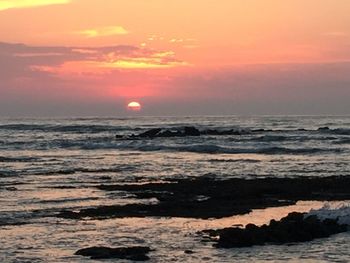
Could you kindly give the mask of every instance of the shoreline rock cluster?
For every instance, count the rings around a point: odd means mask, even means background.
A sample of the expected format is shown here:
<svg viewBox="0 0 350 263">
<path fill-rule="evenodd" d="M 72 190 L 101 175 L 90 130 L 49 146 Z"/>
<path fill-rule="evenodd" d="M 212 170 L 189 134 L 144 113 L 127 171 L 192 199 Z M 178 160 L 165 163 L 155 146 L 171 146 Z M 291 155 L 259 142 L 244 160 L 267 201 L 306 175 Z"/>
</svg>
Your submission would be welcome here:
<svg viewBox="0 0 350 263">
<path fill-rule="evenodd" d="M 75 252 L 75 255 L 79 255 L 83 256 L 88 257 L 91 259 L 125 259 L 135 261 L 145 261 L 150 259 L 147 254 L 152 250 L 148 247 L 134 246 L 136 247 L 119 247 L 115 248 L 105 247 L 100 247 L 94 246 L 96 247 L 92 247 L 81 249 Z"/>
<path fill-rule="evenodd" d="M 253 209 L 290 205 L 302 200 L 317 200 L 321 201 L 342 200 L 350 200 L 350 177 L 336 177 L 317 178 L 311 177 L 289 178 L 238 179 L 215 180 L 215 178 L 205 177 L 191 178 L 175 180 L 163 183 L 158 182 L 142 184 L 103 184 L 94 186 L 103 191 L 122 191 L 132 195 L 141 201 L 146 199 L 155 198 L 159 202 L 150 204 L 141 203 L 122 205 L 113 205 L 84 208 L 79 211 L 64 210 L 55 216 L 70 219 L 77 219 L 88 218 L 97 219 L 131 217 L 177 217 L 206 219 L 211 218 L 219 218 L 248 213 Z"/>
<path fill-rule="evenodd" d="M 129 139 L 127 140 L 142 139 L 164 138 L 177 137 L 197 136 L 206 135 L 216 135 L 214 136 L 223 135 L 238 135 L 249 134 L 253 132 L 257 132 L 264 131 L 261 129 L 256 130 L 242 129 L 225 129 L 221 130 L 217 129 L 205 129 L 201 130 L 193 126 L 183 126 L 185 127 L 169 128 L 153 128 L 135 135 L 136 134 L 126 135 L 116 135 L 116 139 Z"/>
<path fill-rule="evenodd" d="M 320 238 L 325 238 L 335 234 L 347 231 L 348 225 L 338 224 L 337 220 L 329 219 L 321 220 L 314 215 L 309 216 L 304 213 L 294 212 L 290 213 L 279 221 L 273 220 L 272 219 L 268 225 L 257 226 L 253 224 L 249 224 L 244 228 L 233 227 L 216 230 L 205 230 L 200 233 L 203 234 L 208 234 L 210 238 L 216 242 L 213 246 L 220 248 L 251 247 L 257 245 L 264 245 L 268 244 L 281 245 L 291 243 L 305 242 Z"/>
<path fill-rule="evenodd" d="M 84 219 L 97 219 L 101 220 L 110 218 L 133 217 L 155 217 L 182 217 L 206 219 L 211 218 L 218 218 L 247 213 L 254 209 L 293 204 L 300 200 L 350 200 L 350 177 L 334 177 L 316 178 L 312 177 L 294 178 L 235 179 L 220 180 L 210 177 L 191 178 L 141 184 L 103 184 L 94 186 L 103 191 L 123 191 L 141 200 L 155 197 L 159 203 L 148 204 L 142 203 L 136 204 L 101 206 L 81 209 L 80 211 L 64 210 L 55 216 L 62 218 L 79 220 Z M 340 223 L 335 219 L 320 219 L 315 215 L 310 215 L 303 213 L 292 212 L 279 221 L 271 220 L 268 225 L 257 226 L 249 223 L 245 228 L 232 227 L 221 229 L 208 229 L 199 233 L 202 237 L 214 243 L 214 247 L 221 248 L 251 247 L 257 245 L 275 244 L 279 245 L 310 241 L 314 239 L 328 237 L 335 234 L 347 231 L 348 226 Z M 139 261 L 150 260 L 148 253 L 152 250 L 148 247 L 119 247 L 115 248 L 103 247 L 91 247 L 79 250 L 74 254 L 96 259 L 108 259 L 112 258 Z M 194 251 L 185 251 L 186 254 L 190 254 Z"/>
</svg>

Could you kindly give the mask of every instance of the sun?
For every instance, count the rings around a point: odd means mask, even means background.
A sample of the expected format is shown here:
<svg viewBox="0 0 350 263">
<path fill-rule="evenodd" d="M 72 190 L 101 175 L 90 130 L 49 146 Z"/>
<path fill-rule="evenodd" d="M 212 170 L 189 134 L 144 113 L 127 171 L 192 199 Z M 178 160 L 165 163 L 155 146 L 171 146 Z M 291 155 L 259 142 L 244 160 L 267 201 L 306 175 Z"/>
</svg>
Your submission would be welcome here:
<svg viewBox="0 0 350 263">
<path fill-rule="evenodd" d="M 133 101 L 133 102 L 128 103 L 127 108 L 129 110 L 136 111 L 140 111 L 141 109 L 141 104 L 138 102 Z"/>
</svg>

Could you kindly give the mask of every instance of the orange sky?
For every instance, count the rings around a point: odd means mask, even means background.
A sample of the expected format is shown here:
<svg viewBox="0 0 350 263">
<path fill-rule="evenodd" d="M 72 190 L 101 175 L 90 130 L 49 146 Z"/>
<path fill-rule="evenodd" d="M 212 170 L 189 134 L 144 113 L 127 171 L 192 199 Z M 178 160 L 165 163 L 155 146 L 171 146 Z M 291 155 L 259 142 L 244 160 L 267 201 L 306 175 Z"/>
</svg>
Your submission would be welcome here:
<svg viewBox="0 0 350 263">
<path fill-rule="evenodd" d="M 250 104 L 258 102 L 269 104 L 271 96 L 259 97 L 254 93 L 262 90 L 274 94 L 276 103 L 273 113 L 278 113 L 279 102 L 284 99 L 297 109 L 296 101 L 288 100 L 292 88 L 279 91 L 282 86 L 295 86 L 310 96 L 305 103 L 312 101 L 312 94 L 322 95 L 315 103 L 320 104 L 336 84 L 338 96 L 342 98 L 349 95 L 345 90 L 350 89 L 346 72 L 350 58 L 350 0 L 219 0 L 102 0 L 0 0 L 0 53 L 3 57 L 0 72 L 6 78 L 0 88 L 7 99 L 20 99 L 28 107 L 39 99 L 46 101 L 53 100 L 58 104 L 73 96 L 79 101 L 90 101 L 94 98 L 101 103 L 121 99 L 137 99 L 161 104 L 167 101 L 176 105 L 176 100 L 200 105 L 200 101 L 220 104 L 224 101 L 242 105 L 248 109 Z M 234 113 L 241 110 L 218 107 L 216 113 Z M 302 74 L 308 71 L 320 73 L 325 80 L 317 80 L 317 74 Z M 275 74 L 290 72 L 276 81 Z M 26 100 L 25 95 L 37 93 L 32 100 Z M 329 83 L 327 87 L 316 87 L 321 83 Z M 7 105 L 2 111 L 12 112 Z M 272 83 L 281 85 L 273 88 Z M 13 67 L 4 69 L 6 64 Z M 20 42 L 23 46 L 13 45 Z M 192 97 L 197 94 L 198 100 Z"/>
</svg>

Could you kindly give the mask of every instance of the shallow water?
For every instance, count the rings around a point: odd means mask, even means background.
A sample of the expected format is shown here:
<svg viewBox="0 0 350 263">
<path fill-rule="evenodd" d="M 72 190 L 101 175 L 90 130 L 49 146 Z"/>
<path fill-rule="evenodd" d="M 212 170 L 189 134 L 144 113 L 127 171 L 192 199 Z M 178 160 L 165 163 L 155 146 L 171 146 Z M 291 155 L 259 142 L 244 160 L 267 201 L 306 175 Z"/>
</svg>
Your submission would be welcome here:
<svg viewBox="0 0 350 263">
<path fill-rule="evenodd" d="M 76 209 L 111 204 L 124 204 L 140 201 L 122 192 L 106 192 L 96 189 L 95 185 L 103 183 L 142 182 L 201 176 L 214 176 L 220 179 L 231 177 L 250 178 L 273 176 L 281 177 L 347 175 L 350 167 L 350 117 L 264 117 L 189 117 L 185 118 L 165 117 L 86 119 L 22 119 L 0 120 L 0 262 L 85 262 L 86 259 L 73 256 L 74 251 L 83 247 L 97 245 L 119 246 L 124 245 L 149 245 L 157 250 L 150 254 L 153 262 L 214 262 L 286 260 L 295 261 L 347 261 L 350 257 L 350 234 L 346 233 L 308 243 L 289 246 L 271 246 L 229 250 L 213 249 L 210 243 L 202 243 L 195 232 L 201 229 L 265 221 L 283 216 L 291 210 L 307 211 L 323 205 L 319 203 L 299 203 L 297 207 L 271 208 L 265 211 L 256 211 L 251 215 L 215 220 L 197 220 L 173 218 L 163 218 L 92 220 L 69 220 L 44 217 L 56 213 L 64 208 Z M 176 128 L 192 124 L 200 129 L 238 129 L 243 135 L 158 138 L 151 140 L 115 140 L 115 134 L 136 134 L 150 128 L 161 127 Z M 191 255 L 184 254 L 184 249 L 191 249 L 197 252 Z M 265 129 L 259 132 L 251 132 L 258 129 Z M 157 202 L 151 199 L 142 202 Z M 330 128 L 317 130 L 326 126 Z"/>
</svg>

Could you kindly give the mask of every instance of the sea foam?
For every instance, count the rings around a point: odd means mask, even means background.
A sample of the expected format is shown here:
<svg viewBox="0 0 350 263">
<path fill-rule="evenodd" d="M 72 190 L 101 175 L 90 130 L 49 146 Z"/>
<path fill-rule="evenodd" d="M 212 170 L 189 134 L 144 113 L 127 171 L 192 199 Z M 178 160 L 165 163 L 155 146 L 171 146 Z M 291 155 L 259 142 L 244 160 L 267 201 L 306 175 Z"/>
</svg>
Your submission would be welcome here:
<svg viewBox="0 0 350 263">
<path fill-rule="evenodd" d="M 313 209 L 307 214 L 310 215 L 316 215 L 319 219 L 323 220 L 328 219 L 333 219 L 338 220 L 338 223 L 343 224 L 349 225 L 350 227 L 350 202 L 343 202 L 336 205 L 332 205 L 329 203 L 325 203 L 323 207 L 319 209 Z"/>
</svg>

